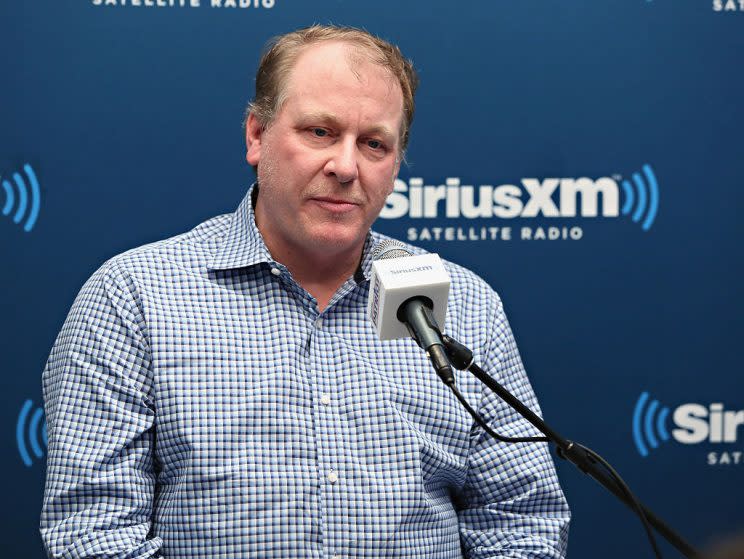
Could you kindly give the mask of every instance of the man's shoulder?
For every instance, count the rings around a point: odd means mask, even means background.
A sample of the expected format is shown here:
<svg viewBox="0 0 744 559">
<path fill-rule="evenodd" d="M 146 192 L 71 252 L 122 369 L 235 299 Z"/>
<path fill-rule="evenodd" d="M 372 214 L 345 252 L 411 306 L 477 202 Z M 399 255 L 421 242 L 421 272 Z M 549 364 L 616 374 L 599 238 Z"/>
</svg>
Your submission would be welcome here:
<svg viewBox="0 0 744 559">
<path fill-rule="evenodd" d="M 190 230 L 180 234 L 133 248 L 109 258 L 100 267 L 97 273 L 129 276 L 149 273 L 174 267 L 191 271 L 205 270 L 214 254 L 219 248 L 230 225 L 233 213 L 226 213 L 207 219 Z"/>
</svg>

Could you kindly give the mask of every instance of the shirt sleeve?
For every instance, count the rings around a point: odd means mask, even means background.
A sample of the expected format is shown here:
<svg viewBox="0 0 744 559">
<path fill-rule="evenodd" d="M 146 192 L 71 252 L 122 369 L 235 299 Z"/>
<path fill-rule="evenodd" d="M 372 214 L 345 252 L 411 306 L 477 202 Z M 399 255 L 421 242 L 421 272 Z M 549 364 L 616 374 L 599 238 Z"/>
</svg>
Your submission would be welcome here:
<svg viewBox="0 0 744 559">
<path fill-rule="evenodd" d="M 470 559 L 515 558 L 563 558 L 566 551 L 570 512 L 559 483 L 547 442 L 507 443 L 495 441 L 477 425 L 472 434 L 467 477 L 459 516 L 461 540 L 465 556 Z M 488 325 L 491 337 L 481 367 L 537 414 L 541 415 L 537 400 L 526 374 L 511 330 L 498 297 L 492 291 L 494 311 Z M 539 432 L 491 391 L 484 386 L 478 412 L 495 432 L 508 437 L 541 436 Z"/>
<path fill-rule="evenodd" d="M 151 398 L 152 382 L 146 324 L 131 280 L 117 270 L 115 261 L 109 261 L 86 282 L 74 303 L 52 350 L 42 377 L 44 401 L 48 433 L 48 451 L 46 481 L 40 527 L 42 538 L 49 558 L 79 559 L 88 558 L 140 559 L 159 556 L 162 540 L 150 535 L 156 475 L 153 455 L 155 411 Z"/>
</svg>

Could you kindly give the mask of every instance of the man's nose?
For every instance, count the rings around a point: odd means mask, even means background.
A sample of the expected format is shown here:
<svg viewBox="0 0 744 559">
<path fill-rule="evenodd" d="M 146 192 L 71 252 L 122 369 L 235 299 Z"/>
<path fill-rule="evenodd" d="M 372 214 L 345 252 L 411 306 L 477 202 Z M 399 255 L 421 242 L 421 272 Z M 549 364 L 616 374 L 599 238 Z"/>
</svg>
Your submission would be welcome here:
<svg viewBox="0 0 744 559">
<path fill-rule="evenodd" d="M 353 182 L 358 176 L 357 145 L 354 139 L 349 138 L 335 144 L 324 169 L 326 175 L 333 176 L 342 184 Z"/>
</svg>

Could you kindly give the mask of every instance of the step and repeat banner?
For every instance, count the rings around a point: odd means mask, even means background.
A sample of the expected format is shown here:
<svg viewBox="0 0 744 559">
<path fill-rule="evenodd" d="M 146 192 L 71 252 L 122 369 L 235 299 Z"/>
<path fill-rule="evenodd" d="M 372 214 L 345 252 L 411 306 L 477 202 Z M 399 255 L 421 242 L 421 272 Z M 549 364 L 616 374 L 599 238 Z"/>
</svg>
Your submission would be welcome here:
<svg viewBox="0 0 744 559">
<path fill-rule="evenodd" d="M 419 70 L 421 81 L 407 162 L 375 228 L 475 270 L 501 294 L 546 418 L 564 436 L 592 447 L 610 461 L 648 506 L 700 548 L 744 530 L 744 390 L 740 353 L 744 334 L 740 211 L 744 210 L 744 3 L 739 0 L 408 1 L 282 0 L 38 0 L 4 3 L 0 9 L 0 200 L 2 417 L 3 547 L 8 556 L 44 557 L 38 527 L 45 469 L 46 435 L 40 376 L 49 351 L 81 283 L 106 259 L 129 248 L 184 232 L 208 217 L 233 211 L 255 176 L 245 161 L 241 123 L 263 43 L 273 35 L 317 22 L 361 26 L 398 44 Z M 561 481 L 574 514 L 568 556 L 619 559 L 652 555 L 639 520 L 583 473 L 557 459 Z M 667 544 L 665 555 L 678 556 Z"/>
</svg>

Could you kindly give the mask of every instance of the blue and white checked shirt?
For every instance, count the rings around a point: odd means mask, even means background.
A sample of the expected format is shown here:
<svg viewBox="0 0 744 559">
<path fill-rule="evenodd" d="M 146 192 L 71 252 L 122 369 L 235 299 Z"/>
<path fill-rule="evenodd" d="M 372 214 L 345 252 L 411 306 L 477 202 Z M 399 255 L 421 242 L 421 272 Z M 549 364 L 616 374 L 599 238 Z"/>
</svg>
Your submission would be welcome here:
<svg viewBox="0 0 744 559">
<path fill-rule="evenodd" d="M 365 315 L 372 246 L 384 237 L 370 233 L 358 273 L 341 287 L 321 314 L 314 300 L 269 253 L 255 225 L 250 191 L 235 213 L 210 219 L 186 234 L 129 251 L 106 262 L 81 289 L 51 353 L 43 377 L 49 448 L 41 533 L 50 558 L 171 558 L 176 559 L 301 558 L 555 558 L 564 556 L 570 515 L 545 443 L 506 444 L 493 441 L 480 430 L 438 378 L 421 349 L 410 339 L 381 343 Z M 525 403 L 539 410 L 498 297 L 481 279 L 459 266 L 446 263 L 453 280 L 445 330 L 475 350 L 477 360 Z M 467 373 L 458 373 L 458 387 L 495 429 L 507 436 L 535 435 L 531 427 Z"/>
</svg>

